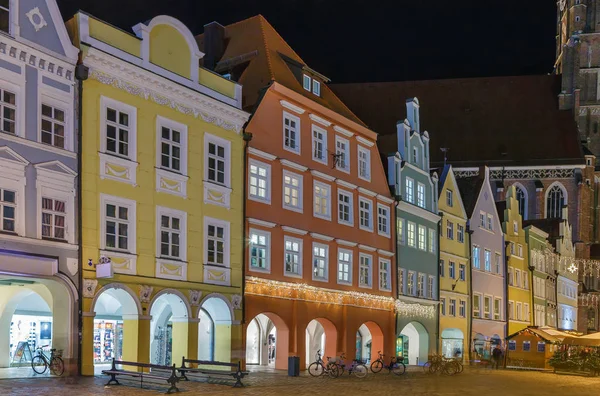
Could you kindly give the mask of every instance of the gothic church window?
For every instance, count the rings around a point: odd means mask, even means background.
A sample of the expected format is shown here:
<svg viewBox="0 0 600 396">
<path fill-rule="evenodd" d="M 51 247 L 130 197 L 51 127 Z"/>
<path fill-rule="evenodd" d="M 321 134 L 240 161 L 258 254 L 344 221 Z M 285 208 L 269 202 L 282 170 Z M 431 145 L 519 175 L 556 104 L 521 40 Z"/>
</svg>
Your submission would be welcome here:
<svg viewBox="0 0 600 396">
<path fill-rule="evenodd" d="M 519 206 L 519 212 L 524 220 L 528 219 L 527 218 L 527 195 L 525 190 L 519 186 L 516 186 L 516 198 L 518 202 Z"/>
<path fill-rule="evenodd" d="M 565 203 L 565 195 L 563 189 L 558 185 L 553 185 L 547 193 L 546 204 L 546 218 L 562 218 L 562 209 Z"/>
</svg>

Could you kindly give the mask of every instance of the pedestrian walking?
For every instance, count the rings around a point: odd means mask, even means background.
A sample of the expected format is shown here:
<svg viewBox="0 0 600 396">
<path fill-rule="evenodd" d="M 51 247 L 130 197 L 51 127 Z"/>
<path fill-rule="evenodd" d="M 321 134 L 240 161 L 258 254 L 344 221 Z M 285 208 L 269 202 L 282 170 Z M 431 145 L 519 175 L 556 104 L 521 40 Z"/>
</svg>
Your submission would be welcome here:
<svg viewBox="0 0 600 396">
<path fill-rule="evenodd" d="M 493 366 L 496 370 L 497 369 L 499 368 L 502 356 L 502 351 L 498 345 L 496 345 L 492 353 L 493 359 Z"/>
</svg>

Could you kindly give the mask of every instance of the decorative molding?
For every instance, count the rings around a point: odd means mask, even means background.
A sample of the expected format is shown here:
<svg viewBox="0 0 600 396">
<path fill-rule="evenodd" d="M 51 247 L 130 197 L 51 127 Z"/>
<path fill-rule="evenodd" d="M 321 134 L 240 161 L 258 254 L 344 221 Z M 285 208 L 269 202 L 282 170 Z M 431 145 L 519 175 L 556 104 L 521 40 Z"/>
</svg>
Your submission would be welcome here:
<svg viewBox="0 0 600 396">
<path fill-rule="evenodd" d="M 231 297 L 231 301 L 233 309 L 241 309 L 242 301 L 242 296 L 240 295 L 232 295 Z"/>
<path fill-rule="evenodd" d="M 378 249 L 367 245 L 360 244 L 358 245 L 359 249 L 371 252 L 374 252 Z"/>
<path fill-rule="evenodd" d="M 184 114 L 189 115 L 222 128 L 240 134 L 243 124 L 247 121 L 249 114 L 233 106 L 225 104 L 211 97 L 188 88 L 184 89 L 179 85 L 157 74 L 143 69 L 93 48 L 89 48 L 84 63 L 90 67 L 89 78 L 124 91 L 128 93 L 156 103 L 163 106 L 167 106 Z"/>
<path fill-rule="evenodd" d="M 298 114 L 304 114 L 306 110 L 289 102 L 284 100 L 280 100 L 280 102 L 281 106 Z"/>
<path fill-rule="evenodd" d="M 66 259 L 67 265 L 67 269 L 71 275 L 71 276 L 75 276 L 78 272 L 79 270 L 79 261 L 75 258 L 68 258 Z"/>
<path fill-rule="evenodd" d="M 343 187 L 353 190 L 358 188 L 358 186 L 354 184 L 347 182 L 341 179 L 337 179 L 335 180 L 336 184 L 337 184 Z"/>
<path fill-rule="evenodd" d="M 83 297 L 86 298 L 93 298 L 98 284 L 98 280 L 96 279 L 83 279 Z"/>
<path fill-rule="evenodd" d="M 248 147 L 248 153 L 255 156 L 271 161 L 277 160 L 277 156 L 268 153 L 257 149 L 252 147 Z"/>
<path fill-rule="evenodd" d="M 141 303 L 149 303 L 151 299 L 151 296 L 154 288 L 152 286 L 144 285 L 140 285 L 139 288 L 139 298 Z"/>
<path fill-rule="evenodd" d="M 37 6 L 29 11 L 25 14 L 29 20 L 29 21 L 34 28 L 36 32 L 37 32 L 44 27 L 47 26 L 47 23 Z"/>
<path fill-rule="evenodd" d="M 364 195 L 371 197 L 375 197 L 378 195 L 377 193 L 361 187 L 358 187 L 358 191 Z"/>
<path fill-rule="evenodd" d="M 380 194 L 377 195 L 377 200 L 381 201 L 388 204 L 392 204 L 394 203 L 394 199 L 384 196 Z"/>
<path fill-rule="evenodd" d="M 23 138 L 23 137 L 8 133 L 0 133 L 0 137 L 2 140 L 6 140 L 26 146 L 31 147 L 36 149 L 51 152 L 68 158 L 77 159 L 77 153 L 45 144 Z"/>
<path fill-rule="evenodd" d="M 215 266 L 204 264 L 204 283 L 219 285 L 227 286 L 231 286 L 230 275 L 231 269 L 227 267 Z"/>
<path fill-rule="evenodd" d="M 183 175 L 179 174 L 162 169 L 156 168 L 156 192 L 162 192 L 178 196 L 185 198 L 187 197 L 187 182 L 190 177 Z"/>
<path fill-rule="evenodd" d="M 224 207 L 228 209 L 230 208 L 230 201 L 231 189 L 227 187 L 217 185 L 208 181 L 204 181 L 204 204 L 211 204 Z"/>
<path fill-rule="evenodd" d="M 288 160 L 283 159 L 279 159 L 281 164 L 290 168 L 304 172 L 308 170 L 308 168 L 304 166 Z"/>
<path fill-rule="evenodd" d="M 337 244 L 350 247 L 355 247 L 359 244 L 358 243 L 344 240 L 340 239 L 336 239 Z"/>
<path fill-rule="evenodd" d="M 201 298 L 203 294 L 203 292 L 199 290 L 189 290 L 189 295 L 190 305 L 194 306 L 198 306 L 200 303 Z"/>
<path fill-rule="evenodd" d="M 371 141 L 360 136 L 356 136 L 356 140 L 360 143 L 368 147 L 372 147 L 376 144 L 375 143 L 374 141 Z"/>
<path fill-rule="evenodd" d="M 323 126 L 328 127 L 332 125 L 332 123 L 314 114 L 309 114 L 309 118 L 316 123 L 317 123 Z"/>
<path fill-rule="evenodd" d="M 291 227 L 285 226 L 281 226 L 281 228 L 284 232 L 291 233 L 299 235 L 303 235 L 301 236 L 308 234 L 308 231 L 303 230 Z"/>
<path fill-rule="evenodd" d="M 137 274 L 136 264 L 137 260 L 137 256 L 133 254 L 116 252 L 112 251 L 100 250 L 100 256 L 105 256 L 110 258 L 112 266 L 114 273 L 133 275 Z"/>
<path fill-rule="evenodd" d="M 573 178 L 575 175 L 575 169 L 579 169 L 580 167 L 575 168 L 553 168 L 527 168 L 505 169 L 504 171 L 501 169 L 490 169 L 490 179 L 500 180 L 501 178 L 508 179 L 564 179 Z M 454 173 L 456 178 L 463 178 L 477 176 L 479 175 L 479 169 L 461 168 L 454 168 Z"/>
<path fill-rule="evenodd" d="M 168 279 L 177 280 L 187 281 L 187 269 L 188 263 L 180 261 L 173 260 L 169 260 L 157 258 L 156 261 L 156 272 L 155 274 L 156 278 Z"/>
<path fill-rule="evenodd" d="M 310 235 L 312 238 L 329 242 L 333 240 L 335 238 L 324 235 L 312 232 L 311 231 Z"/>
<path fill-rule="evenodd" d="M 354 133 L 347 130 L 337 125 L 334 125 L 333 129 L 337 132 L 348 137 L 350 137 L 354 136 Z"/>
<path fill-rule="evenodd" d="M 394 253 L 395 252 L 391 252 L 381 249 L 377 249 L 378 254 L 382 256 L 389 257 L 393 257 Z"/>
<path fill-rule="evenodd" d="M 130 160 L 103 153 L 99 153 L 100 163 L 100 179 L 109 179 L 130 184 L 134 186 L 136 185 L 136 179 L 138 163 Z"/>
<path fill-rule="evenodd" d="M 269 222 L 257 219 L 252 218 L 248 218 L 248 223 L 251 224 L 261 226 L 267 228 L 274 228 L 276 225 L 276 223 Z"/>
<path fill-rule="evenodd" d="M 331 182 L 335 180 L 335 177 L 326 174 L 315 170 L 311 170 L 310 173 L 315 177 Z"/>
</svg>

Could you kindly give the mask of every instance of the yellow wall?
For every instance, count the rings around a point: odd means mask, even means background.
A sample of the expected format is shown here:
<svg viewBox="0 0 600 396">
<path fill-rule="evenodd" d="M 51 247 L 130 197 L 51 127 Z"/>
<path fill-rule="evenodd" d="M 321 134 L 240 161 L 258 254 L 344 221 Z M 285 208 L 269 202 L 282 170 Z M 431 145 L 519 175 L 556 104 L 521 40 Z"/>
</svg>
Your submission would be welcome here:
<svg viewBox="0 0 600 396">
<path fill-rule="evenodd" d="M 212 72 L 203 68 L 199 68 L 199 83 L 220 93 L 226 96 L 231 98 L 235 98 L 236 85 L 234 82 L 224 78 L 219 75 Z"/>
<path fill-rule="evenodd" d="M 167 25 L 156 25 L 150 32 L 150 62 L 189 79 L 191 75 L 191 52 L 188 44 L 185 39 L 174 27 Z"/>
<path fill-rule="evenodd" d="M 109 44 L 117 48 L 137 57 L 141 57 L 141 40 L 127 33 L 96 19 L 89 17 L 89 32 L 90 36 L 105 43 Z"/>
</svg>

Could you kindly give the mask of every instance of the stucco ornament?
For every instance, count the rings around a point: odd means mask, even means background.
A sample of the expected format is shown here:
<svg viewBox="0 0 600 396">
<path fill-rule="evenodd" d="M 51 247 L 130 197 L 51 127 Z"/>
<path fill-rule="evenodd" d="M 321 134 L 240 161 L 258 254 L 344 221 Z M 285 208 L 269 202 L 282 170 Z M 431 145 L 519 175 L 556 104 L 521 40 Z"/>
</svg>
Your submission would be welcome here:
<svg viewBox="0 0 600 396">
<path fill-rule="evenodd" d="M 199 305 L 201 297 L 202 297 L 202 292 L 198 290 L 190 290 L 189 292 L 190 300 L 190 304 L 194 306 L 195 306 Z"/>
<path fill-rule="evenodd" d="M 47 26 L 47 22 L 45 20 L 38 7 L 35 7 L 29 11 L 25 14 L 34 28 L 36 32 L 37 32 L 44 27 Z"/>
<path fill-rule="evenodd" d="M 74 258 L 67 258 L 67 268 L 71 276 L 75 276 L 78 272 L 78 260 Z"/>
<path fill-rule="evenodd" d="M 97 287 L 98 281 L 95 279 L 84 279 L 83 282 L 83 296 L 86 298 L 93 298 Z"/>
<path fill-rule="evenodd" d="M 231 298 L 232 305 L 234 309 L 241 309 L 242 297 L 241 295 L 233 295 Z"/>
<path fill-rule="evenodd" d="M 143 285 L 139 285 L 139 293 L 140 301 L 143 303 L 148 303 L 150 302 L 150 298 L 152 294 L 153 288 L 152 286 Z"/>
</svg>

